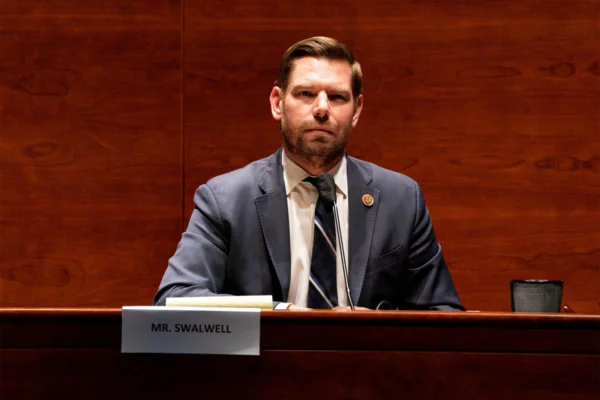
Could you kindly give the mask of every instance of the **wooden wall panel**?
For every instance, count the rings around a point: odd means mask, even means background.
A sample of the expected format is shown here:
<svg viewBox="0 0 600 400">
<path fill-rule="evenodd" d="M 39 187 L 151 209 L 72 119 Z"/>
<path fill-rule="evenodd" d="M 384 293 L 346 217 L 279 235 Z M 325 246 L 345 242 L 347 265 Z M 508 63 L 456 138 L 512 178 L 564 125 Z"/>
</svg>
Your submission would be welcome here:
<svg viewBox="0 0 600 400">
<path fill-rule="evenodd" d="M 1 179 L 0 202 L 0 306 L 61 306 L 149 304 L 181 233 L 181 5 L 179 0 L 137 2 L 113 0 L 98 2 L 84 2 L 68 0 L 3 1 L 0 19 L 0 121 L 1 125 L 0 166 Z"/>
<path fill-rule="evenodd" d="M 317 34 L 335 37 L 351 46 L 362 65 L 365 77 L 365 110 L 351 141 L 350 154 L 409 175 L 421 183 L 462 300 L 469 309 L 509 310 L 509 280 L 516 278 L 565 279 L 565 299 L 578 312 L 598 312 L 600 296 L 600 32 L 598 22 L 600 2 L 593 0 L 506 3 L 498 0 L 478 2 L 435 1 L 325 2 L 285 2 L 270 0 L 247 3 L 227 0 L 218 2 L 185 2 L 185 91 L 185 218 L 191 215 L 193 190 L 210 177 L 239 167 L 273 152 L 281 144 L 277 126 L 270 116 L 268 98 L 282 52 L 294 42 Z"/>
<path fill-rule="evenodd" d="M 4 2 L 0 26 L 0 305 L 72 306 L 147 303 L 154 292 L 181 232 L 182 174 L 184 179 L 185 219 L 190 218 L 193 189 L 211 177 L 270 154 L 281 144 L 276 123 L 271 119 L 267 100 L 282 52 L 296 40 L 319 34 L 336 37 L 352 46 L 364 68 L 366 109 L 351 141 L 350 154 L 407 174 L 421 182 L 461 296 L 468 307 L 503 311 L 509 308 L 508 279 L 539 277 L 566 279 L 565 299 L 576 311 L 597 312 L 600 289 L 600 116 L 599 2 L 590 0 L 509 3 L 492 0 L 475 3 L 440 1 L 426 3 L 389 0 L 375 3 L 308 1 L 299 9 L 296 2 L 185 2 L 183 21 L 180 1 L 129 2 L 116 0 L 101 3 L 29 0 Z M 181 84 L 185 84 L 185 141 L 181 143 Z M 182 53 L 180 34 L 185 21 L 185 49 Z M 185 145 L 185 169 L 181 171 L 181 144 Z M 184 83 L 180 72 L 182 56 L 185 60 Z"/>
</svg>

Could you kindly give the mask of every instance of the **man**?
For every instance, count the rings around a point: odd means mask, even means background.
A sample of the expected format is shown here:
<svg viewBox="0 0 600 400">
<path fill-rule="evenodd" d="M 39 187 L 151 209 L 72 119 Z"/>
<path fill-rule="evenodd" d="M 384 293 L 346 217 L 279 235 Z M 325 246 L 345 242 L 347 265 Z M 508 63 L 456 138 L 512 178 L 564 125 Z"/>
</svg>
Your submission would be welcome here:
<svg viewBox="0 0 600 400">
<path fill-rule="evenodd" d="M 284 146 L 270 157 L 254 162 L 243 168 L 212 179 L 198 188 L 194 197 L 195 207 L 187 230 L 169 264 L 154 300 L 155 304 L 164 304 L 167 297 L 191 296 L 272 294 L 277 308 L 345 308 L 349 303 L 336 230 L 340 235 L 348 271 L 350 296 L 356 306 L 372 309 L 381 308 L 463 310 L 433 229 L 418 183 L 405 176 L 346 155 L 345 150 L 351 130 L 357 125 L 363 105 L 361 68 L 348 48 L 334 39 L 315 36 L 295 44 L 283 54 L 277 82 L 270 95 L 271 113 L 280 124 Z M 335 225 L 332 206 L 322 189 L 323 172 L 332 176 L 331 196 L 339 212 L 339 231 Z"/>
</svg>

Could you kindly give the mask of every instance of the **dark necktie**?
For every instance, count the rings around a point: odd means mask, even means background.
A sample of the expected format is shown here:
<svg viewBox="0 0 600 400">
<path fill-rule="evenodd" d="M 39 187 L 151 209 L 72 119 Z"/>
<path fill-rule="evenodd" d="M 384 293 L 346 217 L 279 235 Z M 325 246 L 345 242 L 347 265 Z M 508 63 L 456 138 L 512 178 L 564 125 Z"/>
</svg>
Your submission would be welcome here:
<svg viewBox="0 0 600 400">
<path fill-rule="evenodd" d="M 337 296 L 336 271 L 336 258 L 337 244 L 336 239 L 333 209 L 331 203 L 327 206 L 321 193 L 322 187 L 319 182 L 319 178 L 310 177 L 303 180 L 314 185 L 319 192 L 319 197 L 316 206 L 314 224 L 314 237 L 312 253 L 310 280 L 307 305 L 311 308 L 324 309 L 328 309 L 338 305 Z"/>
</svg>

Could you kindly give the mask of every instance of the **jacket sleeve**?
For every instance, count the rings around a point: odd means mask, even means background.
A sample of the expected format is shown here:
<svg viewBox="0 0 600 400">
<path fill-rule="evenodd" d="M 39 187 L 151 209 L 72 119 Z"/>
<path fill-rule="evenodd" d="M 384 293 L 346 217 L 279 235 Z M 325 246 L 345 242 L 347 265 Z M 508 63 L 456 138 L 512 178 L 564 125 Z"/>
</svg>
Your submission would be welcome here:
<svg viewBox="0 0 600 400">
<path fill-rule="evenodd" d="M 421 191 L 419 187 L 415 182 L 416 206 L 414 224 L 408 251 L 408 269 L 406 277 L 405 288 L 404 308 L 442 310 L 464 310 L 458 296 L 447 265 L 444 259 L 441 246 L 437 241 L 433 228 L 432 222 Z"/>
<path fill-rule="evenodd" d="M 182 236 L 175 253 L 169 260 L 167 268 L 153 302 L 156 305 L 164 305 L 167 297 L 213 296 L 221 294 L 224 283 L 228 256 L 229 239 L 218 209 L 218 204 L 213 193 L 207 185 L 202 185 L 197 190 L 194 197 L 195 207 L 186 231 Z"/>
</svg>

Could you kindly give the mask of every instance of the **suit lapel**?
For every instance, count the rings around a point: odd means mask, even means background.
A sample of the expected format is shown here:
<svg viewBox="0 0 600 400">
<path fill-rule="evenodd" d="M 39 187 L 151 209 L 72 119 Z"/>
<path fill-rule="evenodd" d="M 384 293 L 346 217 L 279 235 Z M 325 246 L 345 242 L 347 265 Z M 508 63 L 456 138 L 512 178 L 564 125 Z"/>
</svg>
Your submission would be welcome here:
<svg viewBox="0 0 600 400">
<path fill-rule="evenodd" d="M 259 185 L 264 194 L 256 198 L 255 202 L 265 242 L 282 291 L 281 298 L 287 302 L 290 282 L 290 243 L 287 201 L 281 163 L 281 147 L 270 159 L 264 169 L 261 180 Z"/>
<path fill-rule="evenodd" d="M 374 230 L 379 202 L 379 191 L 368 186 L 372 179 L 371 171 L 367 166 L 359 164 L 356 159 L 347 156 L 347 169 L 349 193 L 349 261 L 350 289 L 352 298 L 355 304 L 357 304 L 361 293 Z M 372 195 L 374 201 L 373 205 L 369 207 L 362 203 L 364 194 Z"/>
</svg>

